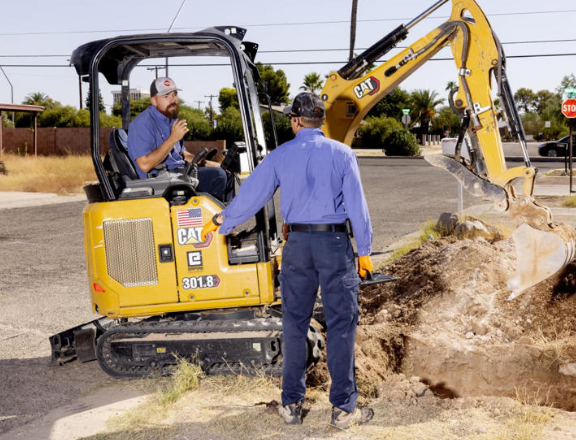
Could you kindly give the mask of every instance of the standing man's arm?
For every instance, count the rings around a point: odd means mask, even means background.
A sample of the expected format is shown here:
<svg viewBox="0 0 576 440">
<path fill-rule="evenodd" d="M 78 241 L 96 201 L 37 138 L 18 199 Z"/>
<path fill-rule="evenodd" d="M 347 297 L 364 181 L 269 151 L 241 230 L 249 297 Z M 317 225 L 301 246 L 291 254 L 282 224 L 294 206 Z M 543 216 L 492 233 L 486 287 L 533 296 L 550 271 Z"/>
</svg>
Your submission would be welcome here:
<svg viewBox="0 0 576 440">
<path fill-rule="evenodd" d="M 367 271 L 373 273 L 373 268 L 370 256 L 372 248 L 372 243 L 373 233 L 368 209 L 360 177 L 358 163 L 356 157 L 349 157 L 348 165 L 345 169 L 343 180 L 343 187 L 344 205 L 348 216 L 352 224 L 353 231 L 356 242 L 359 266 L 358 272 L 361 277 L 365 277 Z"/>
<path fill-rule="evenodd" d="M 223 227 L 220 231 L 221 234 L 227 235 L 237 226 L 256 214 L 273 196 L 276 189 L 279 185 L 279 181 L 275 171 L 274 160 L 274 152 L 268 155 L 254 170 L 241 186 L 238 194 L 227 208 L 205 225 L 201 233 L 201 240 L 204 242 L 207 234 L 216 230 L 224 223 Z"/>
<path fill-rule="evenodd" d="M 146 155 L 136 158 L 136 162 L 139 168 L 145 173 L 147 173 L 155 167 L 164 161 L 176 143 L 180 141 L 188 131 L 186 119 L 179 119 L 172 125 L 171 134 L 157 149 Z"/>
</svg>

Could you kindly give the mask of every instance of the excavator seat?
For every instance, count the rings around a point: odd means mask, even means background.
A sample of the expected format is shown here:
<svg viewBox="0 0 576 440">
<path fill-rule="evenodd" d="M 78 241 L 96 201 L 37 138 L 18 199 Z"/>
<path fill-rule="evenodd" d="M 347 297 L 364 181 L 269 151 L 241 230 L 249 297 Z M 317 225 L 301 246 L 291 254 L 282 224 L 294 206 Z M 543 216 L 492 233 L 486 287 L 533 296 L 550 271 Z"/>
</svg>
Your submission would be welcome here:
<svg viewBox="0 0 576 440">
<path fill-rule="evenodd" d="M 126 180 L 135 180 L 140 179 L 132 161 L 129 156 L 127 148 L 127 134 L 125 130 L 121 129 L 115 129 L 110 134 L 109 140 L 110 152 L 113 157 L 119 172 Z"/>
</svg>

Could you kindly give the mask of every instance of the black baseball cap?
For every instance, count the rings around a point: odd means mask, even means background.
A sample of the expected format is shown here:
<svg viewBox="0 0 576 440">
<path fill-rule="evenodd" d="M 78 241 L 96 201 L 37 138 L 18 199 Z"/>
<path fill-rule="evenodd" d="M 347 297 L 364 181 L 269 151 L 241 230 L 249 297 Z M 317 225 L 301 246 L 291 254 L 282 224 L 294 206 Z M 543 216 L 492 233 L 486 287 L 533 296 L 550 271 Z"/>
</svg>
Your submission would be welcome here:
<svg viewBox="0 0 576 440">
<path fill-rule="evenodd" d="M 291 106 L 288 106 L 283 109 L 283 113 L 292 116 L 314 118 L 321 118 L 325 116 L 325 108 L 324 103 L 318 95 L 310 92 L 302 92 L 295 97 Z"/>
</svg>

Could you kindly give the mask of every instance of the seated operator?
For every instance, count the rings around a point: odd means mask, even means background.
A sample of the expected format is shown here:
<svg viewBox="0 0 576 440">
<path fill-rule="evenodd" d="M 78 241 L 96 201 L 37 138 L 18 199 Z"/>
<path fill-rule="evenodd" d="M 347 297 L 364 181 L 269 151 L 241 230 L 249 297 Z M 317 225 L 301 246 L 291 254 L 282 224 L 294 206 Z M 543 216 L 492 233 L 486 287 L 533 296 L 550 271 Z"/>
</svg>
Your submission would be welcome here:
<svg viewBox="0 0 576 440">
<path fill-rule="evenodd" d="M 150 88 L 151 105 L 141 113 L 131 122 L 128 134 L 128 152 L 131 159 L 136 165 L 137 172 L 140 178 L 147 178 L 147 172 L 152 176 L 158 174 L 154 167 L 164 163 L 168 170 L 176 171 L 184 169 L 185 162 L 192 161 L 195 156 L 185 150 L 183 138 L 188 131 L 186 119 L 178 119 L 178 89 L 172 79 L 164 77 L 153 81 Z M 230 179 L 217 162 L 205 161 L 205 167 L 199 168 L 198 173 L 199 184 L 196 190 L 200 192 L 208 192 L 220 200 L 224 201 L 227 195 L 227 186 Z"/>
</svg>

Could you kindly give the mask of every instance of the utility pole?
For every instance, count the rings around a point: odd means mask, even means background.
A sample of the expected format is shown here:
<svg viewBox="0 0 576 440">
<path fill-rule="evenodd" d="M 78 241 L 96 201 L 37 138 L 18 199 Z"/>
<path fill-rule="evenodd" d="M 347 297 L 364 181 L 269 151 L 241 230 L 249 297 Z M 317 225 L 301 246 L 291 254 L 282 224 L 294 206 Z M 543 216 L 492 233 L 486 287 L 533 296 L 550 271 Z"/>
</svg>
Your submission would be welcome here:
<svg viewBox="0 0 576 440">
<path fill-rule="evenodd" d="M 210 94 L 211 95 L 205 95 L 203 96 L 210 99 L 209 103 L 210 113 L 210 124 L 213 129 L 214 127 L 214 115 L 213 110 L 212 99 L 218 97 L 218 95 L 214 95 Z"/>
<path fill-rule="evenodd" d="M 154 67 L 150 67 L 145 69 L 149 71 L 155 70 L 155 79 L 158 79 L 158 69 L 166 69 L 166 71 L 167 73 L 167 66 L 156 66 Z M 168 76 L 168 73 L 167 74 L 166 72 L 166 76 Z"/>
<path fill-rule="evenodd" d="M 200 109 L 200 104 L 206 102 L 204 101 L 197 100 L 192 102 L 196 102 L 198 106 L 198 109 Z"/>
</svg>

